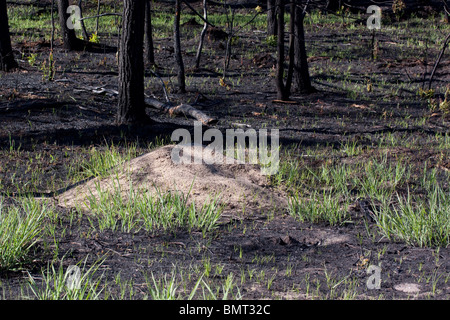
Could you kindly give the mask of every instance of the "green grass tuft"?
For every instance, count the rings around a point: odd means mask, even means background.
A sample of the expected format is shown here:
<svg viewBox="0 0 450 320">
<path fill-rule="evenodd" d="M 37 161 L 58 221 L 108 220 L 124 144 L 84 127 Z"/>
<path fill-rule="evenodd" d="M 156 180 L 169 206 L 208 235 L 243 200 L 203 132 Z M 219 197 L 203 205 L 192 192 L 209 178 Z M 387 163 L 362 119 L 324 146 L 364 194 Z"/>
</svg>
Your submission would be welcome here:
<svg viewBox="0 0 450 320">
<path fill-rule="evenodd" d="M 36 242 L 39 235 L 43 232 L 44 228 L 43 222 L 49 208 L 45 205 L 32 198 L 21 198 L 17 206 L 5 207 L 2 200 L 0 200 L 0 269 L 10 270 L 19 266 L 26 261 L 27 256 L 30 250 Z"/>
</svg>

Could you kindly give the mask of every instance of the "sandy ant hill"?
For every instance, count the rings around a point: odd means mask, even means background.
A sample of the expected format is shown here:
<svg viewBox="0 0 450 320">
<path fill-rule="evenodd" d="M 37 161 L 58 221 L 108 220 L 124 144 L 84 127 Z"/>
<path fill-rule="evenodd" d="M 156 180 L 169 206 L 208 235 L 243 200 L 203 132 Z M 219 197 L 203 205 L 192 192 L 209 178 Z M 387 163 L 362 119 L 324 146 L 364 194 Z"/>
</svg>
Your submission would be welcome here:
<svg viewBox="0 0 450 320">
<path fill-rule="evenodd" d="M 60 205 L 67 207 L 85 206 L 91 196 L 98 197 L 100 192 L 119 190 L 125 200 L 130 193 L 130 188 L 136 191 L 156 194 L 157 190 L 166 191 L 175 191 L 190 195 L 188 200 L 200 205 L 218 195 L 220 202 L 225 205 L 225 212 L 233 209 L 260 210 L 278 207 L 286 207 L 286 200 L 280 191 L 275 191 L 268 187 L 268 177 L 262 174 L 259 166 L 250 164 L 226 164 L 228 158 L 224 157 L 222 163 L 216 164 L 206 164 L 207 160 L 197 165 L 194 160 L 199 158 L 212 155 L 204 152 L 205 146 L 192 147 L 192 164 L 177 164 L 172 160 L 171 155 L 174 145 L 162 147 L 124 163 L 119 170 L 112 169 L 109 177 L 97 177 L 71 189 L 61 194 L 58 199 Z"/>
</svg>

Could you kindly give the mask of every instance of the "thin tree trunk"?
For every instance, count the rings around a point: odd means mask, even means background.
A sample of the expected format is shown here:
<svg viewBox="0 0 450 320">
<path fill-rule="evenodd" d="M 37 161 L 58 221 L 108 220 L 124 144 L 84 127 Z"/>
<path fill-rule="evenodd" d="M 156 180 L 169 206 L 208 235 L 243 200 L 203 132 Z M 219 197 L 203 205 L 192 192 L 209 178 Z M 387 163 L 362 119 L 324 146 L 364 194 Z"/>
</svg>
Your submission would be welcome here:
<svg viewBox="0 0 450 320">
<path fill-rule="evenodd" d="M 84 20 L 81 20 L 81 24 L 82 30 L 83 38 L 85 41 L 89 41 L 89 36 L 86 29 L 85 25 Z M 79 0 L 78 5 L 80 9 L 80 19 L 84 18 L 83 17 L 82 4 L 83 0 Z"/>
<path fill-rule="evenodd" d="M 18 67 L 17 63 L 14 58 L 12 50 L 10 35 L 9 30 L 7 9 L 6 0 L 0 0 L 0 70 L 8 72 Z"/>
<path fill-rule="evenodd" d="M 50 48 L 51 52 L 53 52 L 54 42 L 55 25 L 54 22 L 54 0 L 52 0 L 51 5 L 51 33 Z"/>
<path fill-rule="evenodd" d="M 277 97 L 280 100 L 287 100 L 286 92 L 284 82 L 284 54 L 285 50 L 284 41 L 284 0 L 277 0 L 276 3 L 278 7 L 277 14 L 277 21 L 278 25 L 277 36 L 277 64 L 276 75 Z"/>
<path fill-rule="evenodd" d="M 295 5 L 296 5 L 295 1 L 291 1 L 290 10 L 291 18 L 290 16 L 289 31 L 289 52 L 288 50 L 289 63 L 287 77 L 285 87 L 285 91 L 286 99 L 288 99 L 290 95 L 294 71 L 295 53 Z"/>
<path fill-rule="evenodd" d="M 175 54 L 176 62 L 178 66 L 178 83 L 179 89 L 181 93 L 186 93 L 185 82 L 185 71 L 184 66 L 181 49 L 180 32 L 180 26 L 181 4 L 181 0 L 176 0 L 175 5 L 174 31 L 174 50 Z"/>
<path fill-rule="evenodd" d="M 448 45 L 448 41 L 450 40 L 450 32 L 446 37 L 444 41 L 444 43 L 437 59 L 435 63 L 432 71 L 430 76 L 428 90 L 431 90 L 432 81 L 435 73 L 443 55 Z"/>
<path fill-rule="evenodd" d="M 124 0 L 123 23 L 119 55 L 119 99 L 117 121 L 120 124 L 125 124 L 145 122 L 151 122 L 145 112 L 144 87 L 144 69 L 143 52 L 145 20 L 145 0 Z"/>
<path fill-rule="evenodd" d="M 100 7 L 100 0 L 98 0 L 97 7 L 97 13 L 96 28 L 96 33 L 98 36 L 99 27 L 99 23 Z"/>
<path fill-rule="evenodd" d="M 276 6 L 276 0 L 267 0 L 267 35 L 270 36 L 276 36 L 277 34 L 277 16 L 276 12 L 278 8 Z"/>
<path fill-rule="evenodd" d="M 152 24 L 151 15 L 151 1 L 153 0 L 146 0 L 146 9 L 145 24 L 146 54 L 147 62 L 151 65 L 155 65 L 154 49 L 153 40 Z"/>
<path fill-rule="evenodd" d="M 229 20 L 227 14 L 227 23 L 229 27 L 226 46 L 224 63 L 223 80 L 224 78 L 225 80 L 227 68 L 228 69 L 231 57 L 232 47 L 232 42 L 234 34 L 234 24 L 235 10 L 236 9 L 230 8 L 231 13 L 231 17 Z"/>
<path fill-rule="evenodd" d="M 195 69 L 198 69 L 200 65 L 200 61 L 203 45 L 205 36 L 207 31 L 208 25 L 205 21 L 203 28 L 201 32 L 199 43 L 196 56 Z M 207 0 L 203 0 L 203 16 L 204 20 L 206 21 L 208 17 L 207 10 Z"/>
</svg>

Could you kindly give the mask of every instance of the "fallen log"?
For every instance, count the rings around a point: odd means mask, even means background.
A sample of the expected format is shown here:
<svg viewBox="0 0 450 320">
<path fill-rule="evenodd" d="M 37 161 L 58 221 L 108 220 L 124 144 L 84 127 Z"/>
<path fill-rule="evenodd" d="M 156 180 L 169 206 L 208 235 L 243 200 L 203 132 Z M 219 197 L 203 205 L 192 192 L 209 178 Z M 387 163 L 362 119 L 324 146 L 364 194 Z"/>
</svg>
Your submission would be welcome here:
<svg viewBox="0 0 450 320">
<path fill-rule="evenodd" d="M 155 99 L 147 97 L 144 102 L 149 106 L 169 114 L 171 115 L 175 114 L 189 116 L 198 120 L 202 122 L 203 124 L 208 125 L 214 124 L 218 122 L 218 120 L 207 115 L 188 104 L 183 104 L 176 106 L 171 105 L 173 104 L 167 103 L 163 103 Z"/>
<path fill-rule="evenodd" d="M 161 80 L 167 102 L 163 103 L 153 98 L 149 97 L 145 97 L 145 102 L 148 107 L 154 108 L 171 115 L 180 115 L 189 116 L 200 121 L 206 125 L 210 125 L 214 124 L 218 122 L 218 120 L 209 116 L 188 104 L 183 104 L 176 106 L 170 103 L 164 83 L 160 77 L 156 73 L 155 75 Z M 109 95 L 115 96 L 119 94 L 117 90 L 105 88 L 100 86 L 99 87 L 89 86 L 80 86 L 75 90 L 87 91 L 91 91 L 96 94 L 101 94 L 105 93 Z M 77 83 L 70 79 L 59 79 L 54 82 L 70 82 Z"/>
</svg>

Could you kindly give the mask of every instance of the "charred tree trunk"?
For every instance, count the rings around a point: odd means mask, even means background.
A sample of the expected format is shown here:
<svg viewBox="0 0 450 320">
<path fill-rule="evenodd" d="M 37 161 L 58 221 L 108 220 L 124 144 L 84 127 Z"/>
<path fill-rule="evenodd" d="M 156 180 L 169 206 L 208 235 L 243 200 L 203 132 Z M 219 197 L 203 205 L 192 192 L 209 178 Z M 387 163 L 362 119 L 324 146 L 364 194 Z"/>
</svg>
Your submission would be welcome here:
<svg viewBox="0 0 450 320">
<path fill-rule="evenodd" d="M 149 123 L 152 121 L 147 117 L 145 111 L 144 88 L 144 67 L 143 52 L 145 20 L 145 4 L 146 0 L 124 0 L 123 21 L 119 55 L 119 99 L 117 120 L 118 124 Z"/>
<path fill-rule="evenodd" d="M 9 30 L 6 0 L 0 0 L 0 70 L 8 72 L 18 67 L 17 63 L 14 58 L 12 50 L 10 35 Z"/>
<path fill-rule="evenodd" d="M 153 0 L 146 0 L 145 17 L 145 34 L 146 56 L 147 62 L 151 65 L 155 65 L 154 49 L 153 40 L 152 20 L 151 19 L 151 1 Z"/>
<path fill-rule="evenodd" d="M 276 6 L 276 0 L 267 0 L 267 36 L 277 36 L 277 29 L 278 31 L 277 22 L 277 17 L 276 12 L 278 9 Z"/>
<path fill-rule="evenodd" d="M 284 11 L 285 13 L 284 4 L 284 0 L 277 0 L 276 4 L 277 4 L 278 8 L 277 13 L 277 22 L 278 26 L 277 31 L 277 63 L 276 76 L 277 98 L 280 100 L 286 100 L 289 98 L 289 94 L 286 89 L 284 82 L 284 63 L 285 59 L 284 55 L 285 53 L 284 36 L 285 32 L 284 27 Z"/>
<path fill-rule="evenodd" d="M 68 29 L 67 22 L 70 16 L 67 12 L 69 5 L 69 0 L 58 0 L 58 10 L 60 26 L 63 40 L 63 47 L 68 50 L 77 50 L 81 49 L 82 45 L 80 40 L 76 36 L 75 29 Z"/>
<path fill-rule="evenodd" d="M 286 99 L 288 99 L 291 93 L 291 89 L 294 72 L 295 52 L 295 16 L 294 18 L 296 2 L 291 0 L 290 8 L 291 18 L 290 16 L 289 31 L 289 49 L 288 53 L 289 63 L 286 82 L 285 87 L 286 95 Z"/>
<path fill-rule="evenodd" d="M 296 3 L 294 17 L 295 15 L 295 40 L 294 49 L 295 53 L 294 62 L 294 75 L 296 83 L 296 88 L 297 92 L 304 93 L 310 93 L 315 91 L 311 84 L 305 43 L 304 26 L 304 20 L 305 14 L 303 9 L 300 5 L 302 0 L 294 0 Z"/>
<path fill-rule="evenodd" d="M 176 0 L 175 5 L 174 31 L 174 48 L 176 63 L 178 66 L 178 83 L 179 89 L 181 93 L 186 93 L 185 82 L 185 70 L 182 55 L 181 49 L 180 32 L 180 26 L 181 4 L 181 0 Z"/>
</svg>

